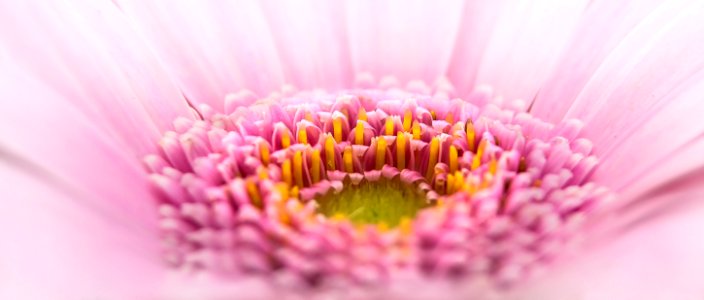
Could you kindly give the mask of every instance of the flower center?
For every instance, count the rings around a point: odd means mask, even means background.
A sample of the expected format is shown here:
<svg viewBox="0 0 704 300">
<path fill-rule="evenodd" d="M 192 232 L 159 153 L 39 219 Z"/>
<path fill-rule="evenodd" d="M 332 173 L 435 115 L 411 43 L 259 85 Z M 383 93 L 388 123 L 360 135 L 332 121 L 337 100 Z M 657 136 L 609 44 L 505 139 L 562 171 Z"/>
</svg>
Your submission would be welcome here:
<svg viewBox="0 0 704 300">
<path fill-rule="evenodd" d="M 424 193 L 418 189 L 418 187 L 395 178 L 389 179 L 382 178 L 374 181 L 363 181 L 357 184 L 350 182 L 345 185 L 339 193 L 331 192 L 315 198 L 319 206 L 318 211 L 328 217 L 334 217 L 340 219 L 347 219 L 356 224 L 377 224 L 383 226 L 395 227 L 403 220 L 408 221 L 414 218 L 418 211 L 431 205 L 430 201 L 426 198 Z"/>
<path fill-rule="evenodd" d="M 445 91 L 435 91 L 436 97 L 393 89 L 350 90 L 337 94 L 303 92 L 283 97 L 279 94 L 258 100 L 248 92 L 228 97 L 224 114 L 205 106 L 198 107 L 198 120 L 179 119 L 174 122 L 175 131 L 166 133 L 159 144 L 159 153 L 144 158 L 158 201 L 167 259 L 173 266 L 234 272 L 287 273 L 315 286 L 323 279 L 368 283 L 378 282 L 398 271 L 411 270 L 433 275 L 481 274 L 502 282 L 515 280 L 556 255 L 560 247 L 574 232 L 575 225 L 608 193 L 588 180 L 598 160 L 591 154 L 592 143 L 578 136 L 582 123 L 570 120 L 556 126 L 539 120 L 520 110 L 502 109 L 492 104 L 477 105 L 460 99 L 449 100 Z M 476 95 L 469 98 L 490 102 Z"/>
</svg>

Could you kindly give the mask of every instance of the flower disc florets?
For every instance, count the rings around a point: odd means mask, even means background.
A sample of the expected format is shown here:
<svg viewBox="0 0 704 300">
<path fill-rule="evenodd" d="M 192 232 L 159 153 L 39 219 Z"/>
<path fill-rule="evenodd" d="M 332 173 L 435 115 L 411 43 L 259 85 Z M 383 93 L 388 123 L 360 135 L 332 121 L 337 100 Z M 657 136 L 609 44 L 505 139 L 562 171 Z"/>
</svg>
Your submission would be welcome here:
<svg viewBox="0 0 704 300">
<path fill-rule="evenodd" d="M 521 112 L 522 102 L 515 102 L 515 109 L 500 109 L 484 94 L 471 94 L 468 101 L 452 98 L 449 88 L 430 89 L 415 82 L 405 89 L 375 87 L 331 93 L 321 91 L 275 94 L 261 100 L 246 91 L 228 97 L 223 114 L 205 106 L 197 107 L 198 120 L 177 119 L 174 132 L 167 132 L 160 142 L 160 152 L 145 159 L 158 200 L 167 261 L 172 265 L 193 270 L 204 269 L 225 274 L 245 272 L 275 275 L 310 285 L 349 283 L 372 284 L 387 280 L 402 272 L 416 272 L 433 276 L 486 276 L 505 282 L 519 278 L 556 254 L 579 222 L 606 192 L 588 181 L 597 163 L 590 141 L 578 137 L 581 124 L 574 120 L 555 126 Z"/>
</svg>

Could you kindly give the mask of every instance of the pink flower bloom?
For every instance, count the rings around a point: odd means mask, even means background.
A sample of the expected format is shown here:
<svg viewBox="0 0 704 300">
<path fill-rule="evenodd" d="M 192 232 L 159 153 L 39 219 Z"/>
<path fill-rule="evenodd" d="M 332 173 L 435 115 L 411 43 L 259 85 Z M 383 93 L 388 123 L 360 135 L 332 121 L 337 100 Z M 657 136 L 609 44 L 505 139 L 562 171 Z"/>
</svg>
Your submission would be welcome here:
<svg viewBox="0 0 704 300">
<path fill-rule="evenodd" d="M 261 298 L 306 296 L 410 298 L 658 298 L 696 298 L 704 293 L 699 281 L 704 245 L 694 233 L 702 227 L 704 124 L 698 120 L 704 109 L 704 39 L 704 4 L 694 1 L 633 1 L 448 2 L 441 5 L 422 2 L 251 2 L 232 4 L 125 1 L 84 3 L 0 3 L 0 97 L 4 100 L 0 139 L 4 208 L 1 212 L 3 244 L 0 251 L 0 298 Z"/>
</svg>

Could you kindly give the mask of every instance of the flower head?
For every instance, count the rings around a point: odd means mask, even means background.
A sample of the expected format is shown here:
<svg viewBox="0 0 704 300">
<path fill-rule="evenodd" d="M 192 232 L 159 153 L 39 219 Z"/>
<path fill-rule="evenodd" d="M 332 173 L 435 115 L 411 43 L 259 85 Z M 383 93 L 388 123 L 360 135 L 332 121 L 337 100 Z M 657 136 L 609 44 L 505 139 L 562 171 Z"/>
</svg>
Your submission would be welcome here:
<svg viewBox="0 0 704 300">
<path fill-rule="evenodd" d="M 500 296 L 538 298 L 637 298 L 662 292 L 671 298 L 704 293 L 699 282 L 704 246 L 691 238 L 701 225 L 702 171 L 702 132 L 704 44 L 704 5 L 699 1 L 543 1 L 363 2 L 199 2 L 102 1 L 56 3 L 10 2 L 0 3 L 0 98 L 4 103 L 0 129 L 0 174 L 7 206 L 0 213 L 4 243 L 0 250 L 0 298 L 74 298 L 97 297 L 136 298 L 264 298 L 333 291 L 331 297 L 452 298 Z"/>
<path fill-rule="evenodd" d="M 507 283 L 528 274 L 536 264 L 550 260 L 600 199 L 608 193 L 589 180 L 598 160 L 591 154 L 592 143 L 578 136 L 582 123 L 572 120 L 556 126 L 537 119 L 519 110 L 503 110 L 490 104 L 479 107 L 462 99 L 452 98 L 452 86 L 442 85 L 433 89 L 414 81 L 407 89 L 371 87 L 343 91 L 333 94 L 325 92 L 291 92 L 286 95 L 274 94 L 260 101 L 247 91 L 227 96 L 226 113 L 220 113 L 205 105 L 198 107 L 198 120 L 179 119 L 175 123 L 175 132 L 166 132 L 160 143 L 159 153 L 145 158 L 158 199 L 162 230 L 167 247 L 165 257 L 174 267 L 215 271 L 285 274 L 303 285 L 354 283 L 359 284 L 378 284 L 394 279 L 401 272 L 417 272 L 440 277 L 489 276 L 499 283 Z M 474 101 L 489 103 L 486 95 L 476 95 Z"/>
</svg>

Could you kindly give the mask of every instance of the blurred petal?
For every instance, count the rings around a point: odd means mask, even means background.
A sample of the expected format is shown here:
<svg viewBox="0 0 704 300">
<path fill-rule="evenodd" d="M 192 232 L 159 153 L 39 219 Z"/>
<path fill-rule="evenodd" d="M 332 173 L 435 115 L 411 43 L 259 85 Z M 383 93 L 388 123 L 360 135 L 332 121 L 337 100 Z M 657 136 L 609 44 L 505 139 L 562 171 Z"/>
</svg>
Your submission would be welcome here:
<svg viewBox="0 0 704 300">
<path fill-rule="evenodd" d="M 394 75 L 402 82 L 419 79 L 431 82 L 446 72 L 459 26 L 463 5 L 462 1 L 445 2 L 441 5 L 432 2 L 413 0 L 415 1 L 348 1 L 346 16 L 350 51 L 354 70 L 360 72 L 370 72 L 377 76 Z"/>
<path fill-rule="evenodd" d="M 487 5 L 483 2 L 469 3 L 465 12 L 464 23 L 457 37 L 458 43 L 449 72 L 451 80 L 456 81 L 461 92 L 469 92 L 475 85 L 489 85 L 507 100 L 518 99 L 531 100 L 540 89 L 543 83 L 552 71 L 561 67 L 557 63 L 560 55 L 564 50 L 573 32 L 588 1 L 571 1 L 545 0 L 543 1 L 520 1 L 502 4 L 500 0 Z"/>
<path fill-rule="evenodd" d="M 13 62 L 27 75 L 34 77 L 48 88 L 61 95 L 62 105 L 71 106 L 87 117 L 93 127 L 99 128 L 137 157 L 153 148 L 155 138 L 166 128 L 176 116 L 189 116 L 187 104 L 142 40 L 133 36 L 120 12 L 109 2 L 73 3 L 54 3 L 50 5 L 29 2 L 3 2 L 0 6 L 0 44 L 6 52 L 5 62 Z M 20 98 L 29 98 L 25 91 L 14 90 L 18 93 L 2 97 L 3 105 L 32 105 L 27 103 L 18 103 Z M 40 98 L 31 99 L 37 110 L 43 104 Z M 8 68 L 4 66 L 4 76 L 14 76 Z M 28 118 L 33 110 L 22 110 Z"/>
<path fill-rule="evenodd" d="M 642 220 L 630 231 L 611 236 L 612 240 L 599 242 L 580 252 L 578 256 L 564 258 L 561 264 L 541 277 L 517 289 L 507 296 L 508 299 L 694 299 L 700 299 L 704 291 L 701 281 L 701 272 L 704 268 L 704 241 L 697 236 L 698 232 L 704 225 L 704 205 L 699 204 L 679 207 L 674 211 L 654 219 L 650 218 Z M 700 187 L 692 185 L 661 197 L 656 201 L 674 203 L 682 201 L 692 205 L 691 198 L 702 199 L 704 195 Z"/>
<path fill-rule="evenodd" d="M 0 234 L 3 238 L 3 245 L 0 250 L 0 299 L 75 299 L 98 298 L 103 299 L 150 298 L 158 286 L 163 269 L 158 256 L 158 244 L 147 229 L 135 230 L 131 216 L 99 213 L 84 202 L 91 197 L 78 191 L 39 181 L 42 177 L 33 172 L 18 170 L 13 162 L 8 162 L 6 155 L 0 155 L 0 195 L 4 204 L 0 214 Z"/>
<path fill-rule="evenodd" d="M 222 111 L 225 95 L 245 88 L 264 95 L 279 88 L 284 82 L 283 73 L 275 42 L 272 38 L 272 32 L 264 17 L 262 10 L 258 2 L 252 1 L 222 2 L 162 1 L 118 1 L 121 8 L 133 22 L 136 30 L 145 36 L 150 45 L 159 53 L 167 68 L 190 100 L 207 104 Z"/>
<path fill-rule="evenodd" d="M 350 88 L 352 81 L 352 75 L 349 45 L 347 39 L 344 11 L 344 2 L 315 0 L 307 1 L 270 1 L 262 1 L 262 9 L 268 23 L 271 27 L 271 32 L 278 51 L 286 82 L 301 88 Z"/>
<path fill-rule="evenodd" d="M 94 126 L 96 121 L 86 116 L 69 102 L 66 95 L 58 94 L 45 85 L 31 78 L 21 71 L 7 65 L 0 75 L 0 98 L 14 100 L 3 105 L 3 116 L 0 120 L 0 147 L 5 155 L 6 160 L 20 164 L 17 168 L 26 169 L 24 165 L 28 164 L 46 176 L 59 179 L 62 186 L 69 186 L 91 196 L 86 199 L 76 199 L 89 207 L 127 219 L 132 223 L 147 226 L 153 225 L 153 204 L 146 199 L 150 199 L 138 155 L 130 147 L 120 143 L 119 138 L 123 135 L 130 135 L 129 131 L 118 133 L 103 130 L 99 126 Z"/>
</svg>

